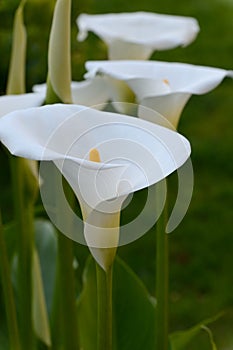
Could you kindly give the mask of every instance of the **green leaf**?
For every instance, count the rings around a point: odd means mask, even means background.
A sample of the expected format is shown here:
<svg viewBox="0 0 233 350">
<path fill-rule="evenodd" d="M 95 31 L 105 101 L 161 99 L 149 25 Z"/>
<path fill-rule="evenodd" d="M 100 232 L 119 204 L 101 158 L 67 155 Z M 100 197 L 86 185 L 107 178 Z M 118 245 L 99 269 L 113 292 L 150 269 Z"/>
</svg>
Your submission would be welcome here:
<svg viewBox="0 0 233 350">
<path fill-rule="evenodd" d="M 51 344 L 49 323 L 48 319 L 48 315 L 51 309 L 53 300 L 55 282 L 57 251 L 57 244 L 55 230 L 50 221 L 43 219 L 38 219 L 34 221 L 35 233 L 35 244 L 36 246 L 33 252 L 32 277 L 33 288 L 32 297 L 32 308 L 34 328 L 38 338 L 44 342 L 48 347 Z M 17 256 L 13 253 L 17 253 L 17 243 L 15 239 L 17 236 L 16 226 L 12 223 L 7 226 L 5 234 L 7 241 L 8 249 L 11 253 L 12 267 L 12 278 L 17 292 L 18 288 L 16 274 L 18 261 Z M 15 255 L 16 259 L 13 259 Z"/>
<path fill-rule="evenodd" d="M 1 322 L 3 321 L 1 318 L 0 338 L 0 349 L 3 350 L 9 350 L 9 343 L 8 339 L 6 335 L 7 334 L 7 330 L 4 323 Z"/>
<path fill-rule="evenodd" d="M 97 340 L 97 305 L 96 292 L 97 294 L 96 285 L 96 277 L 95 264 L 93 259 L 88 259 L 83 275 L 83 289 L 77 304 L 78 320 L 78 324 L 80 340 L 80 344 L 84 349 L 89 350 L 96 348 Z"/>
<path fill-rule="evenodd" d="M 11 279 L 10 265 L 9 263 L 5 241 L 3 232 L 3 228 L 1 218 L 1 211 L 0 214 L 0 283 L 2 288 L 4 299 L 5 308 L 9 339 L 10 344 L 12 349 L 19 350 L 21 349 L 19 336 L 19 332 L 17 318 L 15 303 L 15 299 Z M 1 287 L 0 289 L 0 299 L 1 297 Z M 0 308 L 1 310 L 1 303 Z"/>
<path fill-rule="evenodd" d="M 14 222 L 11 222 L 11 223 L 4 225 L 4 237 L 7 249 L 7 253 L 10 264 L 14 256 L 17 251 L 17 230 L 16 226 Z"/>
<path fill-rule="evenodd" d="M 187 330 L 175 332 L 170 335 L 170 349 L 173 350 L 186 350 L 189 343 L 204 330 L 208 333 L 209 338 L 212 348 L 212 350 L 217 350 L 216 346 L 214 342 L 212 334 L 208 327 L 205 325 L 207 325 L 213 322 L 221 316 L 223 314 L 220 314 L 212 318 L 207 319 L 200 323 Z"/>
<path fill-rule="evenodd" d="M 36 219 L 34 223 L 35 227 L 35 242 L 40 261 L 41 270 L 45 296 L 47 308 L 50 313 L 52 305 L 55 280 L 56 269 L 57 249 L 57 239 L 54 227 L 49 220 L 42 219 Z M 11 264 L 14 257 L 17 252 L 17 229 L 15 224 L 16 223 L 12 222 L 4 226 L 4 237 L 6 242 L 8 258 Z M 16 281 L 15 276 L 13 272 L 13 280 Z M 14 267 L 13 271 L 16 269 Z"/>
<path fill-rule="evenodd" d="M 143 349 L 150 350 L 154 350 L 155 308 L 155 303 L 149 295 L 145 287 L 136 275 L 127 265 L 118 258 L 115 261 L 113 275 L 113 316 L 114 350 L 139 350 Z M 78 314 L 81 345 L 85 350 L 92 350 L 96 348 L 97 338 L 97 310 L 96 287 L 96 269 L 93 259 L 88 259 L 83 278 L 83 290 L 78 302 L 77 308 Z"/>
<path fill-rule="evenodd" d="M 44 288 L 45 298 L 48 311 L 50 312 L 52 307 L 54 293 L 55 283 L 56 268 L 57 252 L 57 241 L 56 232 L 54 227 L 49 220 L 42 219 L 37 219 L 35 222 L 35 243 L 39 257 L 42 277 Z"/>
<path fill-rule="evenodd" d="M 51 339 L 49 321 L 48 313 L 51 309 L 54 289 L 56 269 L 57 244 L 54 226 L 49 221 L 42 219 L 37 219 L 35 222 L 35 242 L 36 248 L 33 253 L 32 279 L 33 285 L 33 297 L 32 304 L 34 328 L 39 339 L 44 342 L 47 346 L 51 346 Z"/>
<path fill-rule="evenodd" d="M 34 224 L 35 226 L 35 240 L 36 250 L 34 250 L 33 269 L 33 315 L 34 327 L 37 335 L 47 346 L 51 345 L 50 327 L 49 326 L 48 314 L 50 314 L 52 308 L 54 293 L 56 272 L 57 252 L 57 243 L 56 230 L 49 220 L 41 219 L 37 219 Z"/>
<path fill-rule="evenodd" d="M 201 328 L 206 331 L 209 337 L 210 342 L 212 349 L 213 350 L 217 350 L 217 347 L 214 341 L 212 332 L 211 331 L 208 327 L 204 326 Z"/>
<path fill-rule="evenodd" d="M 51 340 L 49 323 L 47 310 L 45 300 L 43 283 L 41 273 L 39 258 L 35 248 L 33 252 L 32 271 L 32 282 L 33 288 L 32 307 L 33 321 L 35 332 L 40 340 L 42 340 L 47 346 L 51 346 Z"/>
</svg>

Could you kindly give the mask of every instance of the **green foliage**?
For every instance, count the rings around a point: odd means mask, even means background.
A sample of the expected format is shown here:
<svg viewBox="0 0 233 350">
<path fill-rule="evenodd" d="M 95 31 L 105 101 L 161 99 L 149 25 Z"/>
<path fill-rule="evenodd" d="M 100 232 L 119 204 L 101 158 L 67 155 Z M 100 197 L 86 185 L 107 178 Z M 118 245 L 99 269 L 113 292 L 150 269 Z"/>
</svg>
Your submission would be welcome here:
<svg viewBox="0 0 233 350">
<path fill-rule="evenodd" d="M 54 293 L 56 269 L 57 249 L 57 244 L 55 230 L 51 223 L 44 219 L 37 219 L 35 222 L 35 241 L 36 247 L 34 259 L 34 263 L 32 267 L 33 283 L 34 286 L 33 291 L 33 316 L 34 328 L 37 336 L 49 345 L 50 338 L 49 334 L 50 330 L 48 322 L 47 313 L 51 314 Z M 14 259 L 17 255 L 17 232 L 15 224 L 11 223 L 5 227 L 4 234 L 4 239 L 6 244 L 8 260 L 11 266 L 13 266 L 12 271 L 12 278 L 16 296 L 18 287 L 17 283 L 16 274 L 18 259 Z M 8 349 L 6 344 L 8 343 L 7 336 L 7 331 L 5 327 L 1 327 L 0 336 L 0 341 L 1 349 Z M 5 325 L 5 320 L 1 320 L 1 324 Z"/>
<path fill-rule="evenodd" d="M 33 287 L 32 298 L 32 316 L 33 320 L 34 330 L 39 339 L 43 342 L 48 346 L 51 346 L 51 339 L 49 323 L 47 309 L 45 300 L 44 287 L 41 272 L 39 257 L 36 249 L 33 250 L 32 271 L 32 283 Z"/>
<path fill-rule="evenodd" d="M 211 347 L 212 350 L 217 350 L 217 349 L 216 345 L 213 339 L 213 336 L 210 330 L 207 326 L 210 323 L 214 322 L 221 315 L 205 320 L 189 329 L 188 330 L 176 332 L 170 335 L 170 349 L 173 350 L 185 350 L 189 346 L 191 341 L 197 337 L 201 332 L 205 331 L 208 335 Z"/>
<path fill-rule="evenodd" d="M 57 251 L 57 240 L 54 226 L 48 220 L 42 219 L 37 219 L 35 223 L 35 243 L 39 257 L 42 277 L 43 281 L 46 303 L 49 313 L 51 312 L 53 300 L 55 284 L 56 267 Z"/>
<path fill-rule="evenodd" d="M 113 314 L 114 350 L 128 350 L 132 349 L 137 350 L 144 348 L 148 350 L 152 350 L 154 346 L 155 322 L 154 318 L 155 314 L 155 301 L 151 298 L 143 284 L 127 265 L 119 258 L 115 260 L 113 275 Z M 79 321 L 79 328 L 82 347 L 87 350 L 92 350 L 96 348 L 97 338 L 97 323 L 96 270 L 94 260 L 89 258 L 84 272 L 83 285 L 83 291 L 78 301 L 77 310 Z"/>
</svg>

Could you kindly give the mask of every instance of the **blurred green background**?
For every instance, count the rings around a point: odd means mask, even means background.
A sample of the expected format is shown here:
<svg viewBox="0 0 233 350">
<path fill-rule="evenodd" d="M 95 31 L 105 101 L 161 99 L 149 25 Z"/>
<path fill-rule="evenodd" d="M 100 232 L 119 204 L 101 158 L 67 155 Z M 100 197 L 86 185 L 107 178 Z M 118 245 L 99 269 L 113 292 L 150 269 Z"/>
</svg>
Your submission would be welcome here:
<svg viewBox="0 0 233 350">
<path fill-rule="evenodd" d="M 192 160 L 194 169 L 195 183 L 192 201 L 187 214 L 181 224 L 170 236 L 170 295 L 171 329 L 176 330 L 188 327 L 224 309 L 227 313 L 211 326 L 219 349 L 229 350 L 233 348 L 233 227 L 232 223 L 233 193 L 233 82 L 227 78 L 220 86 L 210 93 L 202 96 L 193 96 L 185 108 L 181 120 L 179 131 L 190 140 L 192 147 Z M 160 1 L 144 0 L 125 1 L 121 0 L 73 0 L 72 9 L 72 67 L 74 80 L 81 80 L 85 71 L 84 61 L 94 59 L 106 59 L 106 47 L 94 34 L 90 34 L 87 40 L 81 44 L 76 41 L 77 31 L 75 20 L 80 13 L 100 13 L 132 11 L 149 11 L 161 13 L 191 16 L 196 18 L 199 22 L 201 30 L 195 42 L 188 47 L 154 53 L 152 59 L 184 62 L 233 69 L 233 0 L 181 0 L 177 1 L 167 0 Z M 54 0 L 29 0 L 25 10 L 25 21 L 28 33 L 27 66 L 27 91 L 31 91 L 31 85 L 45 81 L 47 69 L 47 47 Z M 118 253 L 134 270 L 142 279 L 151 293 L 154 294 L 155 274 L 155 235 L 153 229 L 142 238 L 127 246 L 119 248 Z M 0 0 L 0 95 L 5 93 L 10 51 L 11 47 L 13 15 L 18 4 L 17 0 Z M 12 213 L 10 193 L 9 171 L 4 153 L 0 151 L 1 168 L 0 175 L 0 204 L 6 221 L 11 219 Z M 176 176 L 172 175 L 170 182 L 175 194 Z M 76 247 L 84 257 L 87 252 L 86 248 Z M 188 349 L 197 349 L 195 344 Z"/>
</svg>

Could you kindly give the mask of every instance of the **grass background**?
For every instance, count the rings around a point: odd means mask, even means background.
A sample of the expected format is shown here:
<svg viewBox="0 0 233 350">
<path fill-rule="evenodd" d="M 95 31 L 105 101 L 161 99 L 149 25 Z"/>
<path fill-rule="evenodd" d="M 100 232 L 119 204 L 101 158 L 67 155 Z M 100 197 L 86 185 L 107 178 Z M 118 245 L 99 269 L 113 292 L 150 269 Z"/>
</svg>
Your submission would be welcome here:
<svg viewBox="0 0 233 350">
<path fill-rule="evenodd" d="M 195 183 L 192 201 L 187 214 L 181 224 L 170 236 L 170 294 L 171 330 L 186 328 L 207 317 L 214 315 L 223 309 L 227 310 L 226 314 L 211 327 L 215 333 L 216 342 L 220 350 L 233 350 L 233 227 L 232 223 L 233 175 L 233 106 L 232 102 L 233 92 L 233 82 L 227 78 L 217 89 L 203 96 L 193 96 L 186 106 L 181 119 L 179 131 L 190 140 L 192 147 L 192 160 L 194 169 Z M 86 60 L 106 58 L 106 47 L 94 34 L 90 34 L 87 40 L 81 44 L 76 41 L 77 31 L 75 20 L 80 13 L 99 13 L 133 11 L 139 10 L 196 17 L 199 22 L 201 30 L 195 42 L 188 47 L 154 53 L 152 59 L 183 62 L 219 67 L 227 69 L 233 68 L 232 58 L 233 52 L 233 20 L 233 0 L 183 0 L 175 1 L 169 0 L 157 1 L 149 0 L 128 2 L 121 0 L 73 0 L 72 9 L 72 61 L 73 79 L 81 80 L 85 71 L 84 64 Z M 47 68 L 47 45 L 54 0 L 29 0 L 25 10 L 25 18 L 28 34 L 27 67 L 27 90 L 30 91 L 33 84 L 45 81 Z M 136 272 L 143 280 L 150 292 L 154 294 L 155 272 L 155 242 L 153 229 L 139 240 L 127 246 L 119 248 L 118 253 Z M 16 0 L 0 0 L 0 93 L 4 94 L 5 90 L 11 44 L 13 15 L 18 3 Z M 11 219 L 12 212 L 10 194 L 9 171 L 4 153 L 0 151 L 0 204 L 6 221 Z M 175 193 L 175 175 L 170 180 Z M 86 248 L 77 247 L 77 252 L 82 251 L 85 257 Z M 204 339 L 199 348 L 205 350 Z M 195 345 L 189 349 L 197 349 Z"/>
</svg>

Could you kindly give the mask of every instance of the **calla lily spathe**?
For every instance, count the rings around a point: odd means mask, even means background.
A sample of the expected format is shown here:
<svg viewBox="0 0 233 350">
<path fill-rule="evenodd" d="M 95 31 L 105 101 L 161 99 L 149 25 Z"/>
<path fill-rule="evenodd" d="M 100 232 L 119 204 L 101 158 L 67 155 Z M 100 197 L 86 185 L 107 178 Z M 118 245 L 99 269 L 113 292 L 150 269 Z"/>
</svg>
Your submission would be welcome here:
<svg viewBox="0 0 233 350">
<path fill-rule="evenodd" d="M 71 82 L 71 87 L 72 103 L 76 104 L 90 107 L 98 109 L 103 109 L 110 98 L 108 87 L 105 80 L 100 77 L 95 77 L 97 78 L 82 81 L 78 82 L 74 81 Z M 40 93 L 46 96 L 47 85 L 45 83 L 39 84 L 34 85 L 32 91 Z"/>
<path fill-rule="evenodd" d="M 42 105 L 44 101 L 44 94 L 40 93 L 24 93 L 26 94 L 12 95 L 8 95 L 0 96 L 0 118 L 5 115 L 9 113 L 17 110 L 22 109 L 33 107 L 37 107 Z"/>
<path fill-rule="evenodd" d="M 49 40 L 48 55 L 48 74 L 47 81 L 48 87 L 46 100 L 50 98 L 50 95 L 55 93 L 57 99 L 61 102 L 68 103 L 72 103 L 70 82 L 71 80 L 71 71 L 70 42 L 70 29 L 71 7 L 71 0 L 57 0 L 55 5 L 52 24 Z"/>
<path fill-rule="evenodd" d="M 81 14 L 77 19 L 77 24 L 79 29 L 78 40 L 83 41 L 87 36 L 89 30 L 98 35 L 108 46 L 108 54 L 110 59 L 148 59 L 155 50 L 164 50 L 174 48 L 181 45 L 185 46 L 191 43 L 196 37 L 199 30 L 198 22 L 194 18 L 159 14 L 146 12 L 136 12 L 132 13 L 118 13 L 95 15 Z"/>
<path fill-rule="evenodd" d="M 165 119 L 156 119 L 157 115 L 153 113 L 154 109 L 167 119 L 172 127 L 177 128 L 180 116 L 183 109 L 192 94 L 202 95 L 208 92 L 215 88 L 226 77 L 233 77 L 233 71 L 211 67 L 199 66 L 190 64 L 153 61 L 90 61 L 85 64 L 88 71 L 86 75 L 88 78 L 100 75 L 105 76 L 112 92 L 112 100 L 118 102 L 133 102 L 128 100 L 128 94 L 121 96 L 122 100 L 120 100 L 116 90 L 126 90 L 126 87 L 132 91 L 135 95 L 135 103 L 139 104 L 138 112 L 138 116 L 148 120 L 169 126 Z"/>
<path fill-rule="evenodd" d="M 42 105 L 45 99 L 44 93 L 24 93 L 26 94 L 6 95 L 0 96 L 0 120 L 3 116 L 15 111 L 32 107 L 38 107 Z M 22 159 L 22 163 L 25 170 L 25 174 L 28 174 L 27 182 L 30 179 L 29 174 L 32 174 L 34 179 L 33 182 L 33 190 L 38 188 L 37 184 L 38 178 L 38 167 L 36 162 L 32 160 L 28 160 Z M 16 126 L 12 125 L 12 128 L 16 128 Z M 31 172 L 27 172 L 28 169 Z"/>
<path fill-rule="evenodd" d="M 25 78 L 26 56 L 26 43 L 27 37 L 26 30 L 24 24 L 23 13 L 26 0 L 21 0 L 21 1 L 16 11 L 14 19 L 13 32 L 13 36 L 11 54 L 9 69 L 8 77 L 7 86 L 6 90 L 7 94 L 19 94 L 25 92 Z"/>
<path fill-rule="evenodd" d="M 186 161 L 190 154 L 190 146 L 188 141 L 178 133 L 152 123 L 132 117 L 97 110 L 76 105 L 57 104 L 13 112 L 0 119 L 0 140 L 9 150 L 14 155 L 37 160 L 49 160 L 53 161 L 65 177 L 73 189 L 80 203 L 83 215 L 85 240 L 97 262 L 106 270 L 112 264 L 119 238 L 119 223 L 121 206 L 126 197 L 131 193 L 156 183 L 177 169 Z M 93 156 L 93 152 L 98 154 L 97 161 Z M 72 238 L 78 241 L 77 235 Z"/>
</svg>

